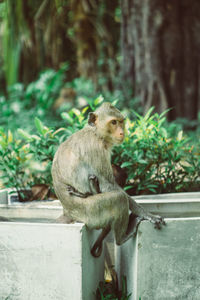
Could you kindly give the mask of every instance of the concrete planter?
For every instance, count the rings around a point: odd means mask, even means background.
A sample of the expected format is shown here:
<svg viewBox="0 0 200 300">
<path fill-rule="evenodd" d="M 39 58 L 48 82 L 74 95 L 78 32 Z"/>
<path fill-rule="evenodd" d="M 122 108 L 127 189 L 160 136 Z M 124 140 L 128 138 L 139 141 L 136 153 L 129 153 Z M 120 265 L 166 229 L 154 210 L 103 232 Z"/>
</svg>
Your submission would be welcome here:
<svg viewBox="0 0 200 300">
<path fill-rule="evenodd" d="M 0 222 L 0 299 L 19 300 L 56 300 L 89 300 L 95 299 L 94 293 L 99 283 L 103 278 L 104 272 L 104 254 L 99 258 L 93 258 L 90 254 L 90 249 L 99 233 L 98 231 L 88 231 L 84 225 L 80 223 L 72 224 L 59 224 L 53 223 L 58 216 L 62 214 L 62 209 L 58 201 L 52 204 L 37 202 L 25 204 L 16 203 L 13 205 L 8 203 L 8 195 L 6 191 L 0 192 L 0 215 L 6 217 L 12 217 L 12 222 Z"/>
<path fill-rule="evenodd" d="M 161 231 L 155 230 L 150 222 L 142 222 L 136 238 L 130 240 L 120 247 L 116 247 L 116 263 L 119 278 L 123 275 L 127 276 L 128 290 L 132 295 L 131 300 L 169 300 L 200 300 L 200 193 L 185 193 L 183 194 L 171 194 L 152 196 L 136 197 L 137 202 L 139 202 L 147 209 L 155 213 L 160 214 L 166 217 L 167 225 Z"/>
</svg>

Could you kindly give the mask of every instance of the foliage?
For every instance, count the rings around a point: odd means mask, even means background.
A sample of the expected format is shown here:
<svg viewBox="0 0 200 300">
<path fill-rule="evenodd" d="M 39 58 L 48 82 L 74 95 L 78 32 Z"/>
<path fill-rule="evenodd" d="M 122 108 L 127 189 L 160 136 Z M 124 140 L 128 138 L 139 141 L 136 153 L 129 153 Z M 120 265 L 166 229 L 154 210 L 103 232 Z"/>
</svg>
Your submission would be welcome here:
<svg viewBox="0 0 200 300">
<path fill-rule="evenodd" d="M 59 68 L 61 63 L 70 59 L 71 65 L 74 66 L 75 54 L 75 47 L 70 39 L 68 32 L 71 26 L 69 21 L 70 11 L 70 1 L 57 1 L 59 0 L 48 1 L 38 0 L 34 2 L 23 0 L 2 0 L 0 6 L 0 32 L 1 30 L 0 42 L 2 50 L 0 57 L 3 57 L 4 80 L 6 83 L 7 87 L 19 81 L 19 80 L 28 83 L 34 79 L 40 71 L 46 68 Z M 71 74 L 76 72 L 72 68 Z"/>
<path fill-rule="evenodd" d="M 125 189 L 134 194 L 164 193 L 186 191 L 190 190 L 196 186 L 200 176 L 200 145 L 198 142 L 195 146 L 186 135 L 184 135 L 182 130 L 178 132 L 174 132 L 174 124 L 170 125 L 166 123 L 166 111 L 160 115 L 157 114 L 151 115 L 153 109 L 152 107 L 144 117 L 136 113 L 137 118 L 133 121 L 127 118 L 127 135 L 123 144 L 114 150 L 113 157 L 113 162 L 122 166 L 120 167 L 125 167 L 128 173 L 129 184 Z M 172 136 L 171 131 L 176 134 Z"/>
<path fill-rule="evenodd" d="M 3 37 L 2 42 L 4 66 L 5 76 L 8 86 L 17 82 L 18 77 L 19 65 L 21 46 L 19 39 L 20 31 L 22 30 L 24 23 L 23 25 L 24 20 L 22 12 L 22 2 L 18 0 L 18 5 L 15 5 L 14 1 L 8 0 L 6 2 L 1 4 L 2 19 L 4 24 Z M 17 22 L 15 17 L 17 13 L 21 22 Z M 24 36 L 26 35 L 26 31 L 24 29 Z"/>
<path fill-rule="evenodd" d="M 126 120 L 126 136 L 123 144 L 114 148 L 112 158 L 113 163 L 120 165 L 127 170 L 128 176 L 128 182 L 125 188 L 130 194 L 144 194 L 155 193 L 178 192 L 195 190 L 198 185 L 200 174 L 200 144 L 197 138 L 195 145 L 190 137 L 184 134 L 180 127 L 166 122 L 166 112 L 160 115 L 156 114 L 152 114 L 153 107 L 144 117 L 136 113 Z M 1 129 L 0 134 L 0 153 L 3 159 L 0 163 L 3 182 L 6 187 L 14 186 L 18 189 L 38 183 L 44 183 L 52 186 L 51 171 L 51 165 L 57 146 L 69 136 L 84 126 L 86 122 L 88 112 L 96 109 L 103 102 L 103 97 L 99 96 L 94 100 L 87 99 L 88 105 L 81 109 L 72 108 L 69 112 L 61 112 L 61 116 L 66 127 L 55 128 L 47 127 L 39 118 L 35 118 L 35 129 L 31 131 L 19 128 L 15 135 L 8 131 Z"/>
<path fill-rule="evenodd" d="M 63 127 L 55 131 L 49 128 L 42 123 L 40 119 L 35 118 L 35 125 L 37 130 L 37 134 L 30 134 L 24 130 L 18 129 L 19 134 L 25 142 L 27 142 L 26 146 L 29 150 L 29 154 L 31 155 L 30 159 L 32 170 L 32 175 L 29 181 L 29 185 L 37 184 L 40 183 L 44 183 L 48 185 L 52 186 L 51 169 L 53 158 L 55 154 L 56 149 L 60 142 L 63 140 L 59 138 L 59 133 L 63 132 L 63 139 L 66 131 Z"/>
<path fill-rule="evenodd" d="M 2 128 L 0 130 L 0 156 L 1 154 L 0 166 L 1 178 L 4 184 L 8 188 L 15 187 L 18 193 L 21 189 L 25 189 L 27 186 L 27 173 L 29 166 L 29 158 L 28 151 L 29 153 L 28 147 L 24 144 L 22 140 L 16 139 L 10 131 L 6 134 Z M 20 196 L 23 197 L 23 194 Z"/>
<path fill-rule="evenodd" d="M 7 129 L 14 130 L 21 127 L 26 128 L 27 131 L 31 132 L 33 129 L 33 122 L 29 122 L 31 121 L 34 115 L 40 117 L 44 118 L 47 122 L 53 125 L 54 122 L 58 123 L 59 121 L 52 108 L 54 100 L 58 97 L 60 89 L 64 84 L 65 75 L 65 71 L 68 67 L 68 64 L 63 64 L 62 68 L 57 72 L 51 69 L 46 70 L 40 74 L 38 79 L 25 87 L 22 83 L 17 83 L 9 87 L 7 96 L 0 96 L 0 113 L 1 111 L 0 125 Z"/>
<path fill-rule="evenodd" d="M 0 154 L 2 158 L 0 161 L 0 170 L 1 172 L 0 177 L 5 187 L 15 187 L 22 202 L 25 197 L 23 191 L 28 189 L 35 184 L 43 183 L 52 186 L 51 169 L 51 165 L 57 147 L 62 140 L 58 138 L 60 132 L 65 132 L 65 128 L 61 128 L 55 131 L 43 125 L 43 123 L 37 118 L 35 118 L 35 125 L 37 130 L 37 134 L 30 134 L 24 130 L 18 128 L 18 135 L 21 136 L 21 139 L 14 138 L 14 136 L 9 130 L 7 135 L 3 129 L 0 130 Z M 65 135 L 63 134 L 63 139 Z"/>
<path fill-rule="evenodd" d="M 57 72 L 51 69 L 49 69 L 41 73 L 38 80 L 29 84 L 26 89 L 24 97 L 26 102 L 27 107 L 28 106 L 37 106 L 42 110 L 44 111 L 50 109 L 53 104 L 53 103 L 61 88 L 62 88 L 65 77 L 65 72 L 68 68 L 68 64 L 66 62 Z"/>
<path fill-rule="evenodd" d="M 99 2 L 95 0 L 87 1 L 84 0 L 80 1 L 73 0 L 65 1 L 55 0 L 49 1 L 39 0 L 35 1 L 17 0 L 2 0 L 0 4 L 0 32 L 1 30 L 0 42 L 2 50 L 0 56 L 0 60 L 3 60 L 3 68 L 4 70 L 3 79 L 7 86 L 9 86 L 19 81 L 27 83 L 35 79 L 38 73 L 48 67 L 58 69 L 61 63 L 68 61 L 70 65 L 69 75 L 70 80 L 74 78 L 78 75 L 87 77 L 92 79 L 96 84 L 100 76 L 101 83 L 104 79 L 104 86 L 112 85 L 112 81 L 118 73 L 119 65 L 117 58 L 120 46 L 119 40 L 120 30 L 121 11 L 119 1 L 108 1 L 104 0 Z"/>
<path fill-rule="evenodd" d="M 100 282 L 96 292 L 96 299 L 99 300 L 127 300 L 130 298 L 131 294 L 128 295 L 127 289 L 127 285 L 126 278 L 124 275 L 122 278 L 122 287 L 121 292 L 118 287 L 118 283 L 117 283 L 113 281 L 110 283 Z"/>
<path fill-rule="evenodd" d="M 0 154 L 3 158 L 0 162 L 0 169 L 2 173 L 1 179 L 5 187 L 14 187 L 18 190 L 28 188 L 35 184 L 43 183 L 52 186 L 51 170 L 51 166 L 54 155 L 59 144 L 64 141 L 67 137 L 83 127 L 86 122 L 86 111 L 94 109 L 103 101 L 103 97 L 98 97 L 86 107 L 81 110 L 72 108 L 69 112 L 62 113 L 62 117 L 67 123 L 67 128 L 52 129 L 44 125 L 40 119 L 36 117 L 35 120 L 35 131 L 33 135 L 26 130 L 19 128 L 15 134 L 19 137 L 14 139 L 14 136 L 9 129 L 7 134 L 3 128 L 0 131 Z"/>
</svg>

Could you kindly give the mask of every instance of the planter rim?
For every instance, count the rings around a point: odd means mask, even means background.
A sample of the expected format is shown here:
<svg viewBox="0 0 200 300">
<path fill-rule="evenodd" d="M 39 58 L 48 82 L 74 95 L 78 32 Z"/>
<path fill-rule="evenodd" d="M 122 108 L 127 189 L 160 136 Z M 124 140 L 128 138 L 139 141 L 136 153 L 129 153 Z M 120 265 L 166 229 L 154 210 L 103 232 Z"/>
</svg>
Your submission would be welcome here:
<svg viewBox="0 0 200 300">
<path fill-rule="evenodd" d="M 135 199 L 137 203 L 142 204 L 170 204 L 179 203 L 177 204 L 186 203 L 200 203 L 200 198 L 198 199 L 193 199 L 188 198 L 184 199 Z"/>
<path fill-rule="evenodd" d="M 192 198 L 193 200 L 195 199 L 199 199 L 200 201 L 200 192 L 187 192 L 185 193 L 172 193 L 158 194 L 144 195 L 136 196 L 132 196 L 134 199 L 139 200 L 143 200 L 141 199 L 152 201 L 166 200 L 170 199 L 177 200 L 187 200 Z"/>
<path fill-rule="evenodd" d="M 12 210 L 13 209 L 41 209 L 56 210 L 54 209 L 62 211 L 63 209 L 61 205 L 45 205 L 47 204 L 42 205 L 38 205 L 32 206 L 27 204 L 31 204 L 29 203 L 22 203 L 20 204 L 11 204 L 13 205 L 7 204 L 0 204 L 0 208 Z"/>
</svg>

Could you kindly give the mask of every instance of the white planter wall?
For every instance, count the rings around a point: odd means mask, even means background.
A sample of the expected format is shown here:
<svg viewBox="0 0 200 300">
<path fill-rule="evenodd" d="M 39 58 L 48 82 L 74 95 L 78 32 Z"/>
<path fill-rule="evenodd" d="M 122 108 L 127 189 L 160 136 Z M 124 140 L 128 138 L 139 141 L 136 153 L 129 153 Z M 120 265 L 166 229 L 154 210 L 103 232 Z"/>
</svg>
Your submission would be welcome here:
<svg viewBox="0 0 200 300">
<path fill-rule="evenodd" d="M 91 300 L 95 299 L 94 294 L 98 286 L 99 281 L 103 280 L 104 272 L 104 253 L 98 258 L 93 258 L 90 253 L 91 247 L 98 236 L 99 231 L 88 231 L 82 223 L 70 224 L 60 224 L 52 223 L 62 212 L 60 205 L 52 206 L 36 202 L 31 204 L 18 204 L 13 206 L 6 204 L 0 204 L 0 216 L 11 217 L 15 222 L 0 222 L 0 300 L 6 300 Z"/>
<path fill-rule="evenodd" d="M 128 278 L 127 279 L 129 293 L 132 293 L 131 300 L 200 300 L 200 217 L 195 216 L 200 214 L 200 193 L 189 193 L 187 194 L 173 194 L 153 196 L 151 201 L 152 196 L 144 197 L 136 197 L 138 203 L 143 198 L 143 206 L 147 208 L 151 207 L 152 212 L 160 213 L 163 215 L 169 216 L 176 215 L 180 218 L 166 218 L 167 226 L 162 228 L 162 230 L 155 230 L 152 224 L 148 222 L 141 222 L 136 239 L 131 239 L 126 243 L 120 247 L 116 247 L 116 262 L 119 279 L 124 275 Z M 191 216 L 182 219 L 181 214 Z"/>
</svg>

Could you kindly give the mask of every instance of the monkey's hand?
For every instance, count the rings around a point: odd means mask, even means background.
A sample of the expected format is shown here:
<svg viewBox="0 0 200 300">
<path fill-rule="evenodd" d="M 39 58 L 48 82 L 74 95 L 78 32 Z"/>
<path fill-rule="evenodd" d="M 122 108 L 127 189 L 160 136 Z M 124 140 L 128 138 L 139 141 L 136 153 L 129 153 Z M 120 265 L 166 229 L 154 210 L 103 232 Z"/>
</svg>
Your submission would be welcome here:
<svg viewBox="0 0 200 300">
<path fill-rule="evenodd" d="M 76 190 L 76 189 L 69 185 L 66 185 L 67 190 L 70 196 L 74 196 L 82 198 L 86 198 L 92 194 L 90 193 L 82 193 Z"/>
<path fill-rule="evenodd" d="M 165 226 L 166 224 L 166 223 L 162 217 L 157 215 L 153 215 L 151 213 L 148 217 L 147 215 L 147 218 L 143 218 L 149 220 L 153 225 L 154 223 L 154 228 L 158 229 L 159 230 L 163 227 L 161 226 Z"/>
</svg>

